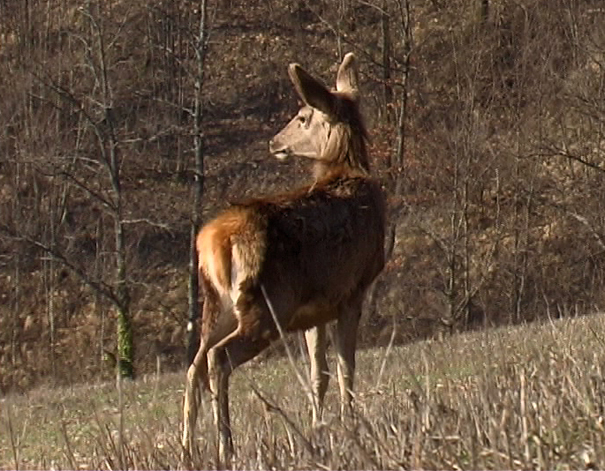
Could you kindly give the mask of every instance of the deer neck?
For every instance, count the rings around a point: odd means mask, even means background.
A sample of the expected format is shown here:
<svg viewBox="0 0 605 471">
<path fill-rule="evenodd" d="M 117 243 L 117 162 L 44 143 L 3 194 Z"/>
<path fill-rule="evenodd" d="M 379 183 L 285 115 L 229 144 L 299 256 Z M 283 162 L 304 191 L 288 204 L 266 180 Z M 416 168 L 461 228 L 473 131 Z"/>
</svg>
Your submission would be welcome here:
<svg viewBox="0 0 605 471">
<path fill-rule="evenodd" d="M 331 155 L 324 155 L 314 163 L 313 173 L 315 181 L 326 180 L 340 177 L 365 177 L 369 176 L 370 172 L 368 164 L 368 158 L 365 152 L 365 142 L 357 146 L 348 141 L 346 145 Z"/>
</svg>

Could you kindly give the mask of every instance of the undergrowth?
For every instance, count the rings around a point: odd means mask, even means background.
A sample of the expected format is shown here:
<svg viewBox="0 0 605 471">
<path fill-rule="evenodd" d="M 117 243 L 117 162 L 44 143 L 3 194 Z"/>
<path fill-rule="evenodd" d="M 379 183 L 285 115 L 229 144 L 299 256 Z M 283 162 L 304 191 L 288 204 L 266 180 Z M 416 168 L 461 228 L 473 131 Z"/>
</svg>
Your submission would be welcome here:
<svg viewBox="0 0 605 471">
<path fill-rule="evenodd" d="M 602 316 L 594 316 L 456 335 L 442 341 L 428 341 L 390 349 L 369 349 L 358 353 L 355 417 L 341 419 L 335 378 L 328 393 L 325 422 L 318 430 L 311 427 L 308 401 L 302 388 L 296 384 L 292 367 L 302 368 L 282 358 L 253 363 L 236 371 L 230 389 L 236 454 L 232 467 L 250 469 L 566 469 L 595 468 L 602 464 L 605 434 L 603 426 L 605 334 Z M 3 469 L 182 469 L 180 438 L 184 374 L 148 375 L 135 382 L 123 382 L 118 390 L 113 383 L 82 385 L 66 389 L 39 388 L 25 395 L 12 395 L 1 399 L 0 460 Z M 216 468 L 216 438 L 207 397 L 198 424 L 195 468 Z"/>
</svg>

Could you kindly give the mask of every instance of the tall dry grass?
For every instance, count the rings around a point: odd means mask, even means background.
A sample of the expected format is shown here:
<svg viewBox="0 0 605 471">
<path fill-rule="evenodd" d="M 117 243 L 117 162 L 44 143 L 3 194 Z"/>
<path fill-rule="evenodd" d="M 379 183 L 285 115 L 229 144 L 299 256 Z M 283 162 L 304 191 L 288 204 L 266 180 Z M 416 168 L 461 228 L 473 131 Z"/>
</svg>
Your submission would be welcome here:
<svg viewBox="0 0 605 471">
<path fill-rule="evenodd" d="M 235 436 L 236 455 L 232 467 L 242 469 L 444 469 L 572 469 L 597 468 L 605 464 L 604 393 L 605 327 L 602 315 L 458 335 L 442 341 L 429 341 L 391 349 L 387 356 L 385 348 L 358 352 L 356 417 L 339 419 L 337 390 L 334 380 L 327 397 L 328 409 L 324 426 L 314 431 L 310 426 L 309 404 L 304 391 L 295 380 L 291 365 L 285 358 L 258 362 L 238 370 L 231 381 L 232 420 Z M 120 394 L 113 384 L 83 385 L 67 389 L 38 389 L 26 395 L 1 398 L 0 461 L 2 469 L 171 469 L 182 467 L 180 442 L 181 408 L 184 373 L 145 377 L 137 382 L 123 383 Z M 202 410 L 194 468 L 216 467 L 215 439 L 209 405 Z"/>
</svg>

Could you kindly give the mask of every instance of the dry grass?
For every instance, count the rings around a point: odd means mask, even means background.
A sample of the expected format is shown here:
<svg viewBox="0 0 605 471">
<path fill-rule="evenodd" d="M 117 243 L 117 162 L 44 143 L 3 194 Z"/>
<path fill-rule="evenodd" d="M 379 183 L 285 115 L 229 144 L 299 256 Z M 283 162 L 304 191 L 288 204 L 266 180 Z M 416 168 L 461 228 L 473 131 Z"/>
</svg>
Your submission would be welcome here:
<svg viewBox="0 0 605 471">
<path fill-rule="evenodd" d="M 338 415 L 338 395 L 334 380 L 328 394 L 328 412 L 324 428 L 312 430 L 309 423 L 308 402 L 286 359 L 253 364 L 237 371 L 232 380 L 232 422 L 235 429 L 236 457 L 233 466 L 240 469 L 360 469 L 425 468 L 472 469 L 573 469 L 599 467 L 605 463 L 604 392 L 605 327 L 602 315 L 453 336 L 442 342 L 424 342 L 392 349 L 387 358 L 384 349 L 366 350 L 358 354 L 357 418 L 341 421 Z M 67 389 L 39 389 L 24 396 L 11 396 L 1 399 L 0 462 L 4 469 L 52 468 L 57 469 L 167 469 L 181 467 L 179 442 L 183 375 L 151 376 L 123 386 L 121 399 L 113 384 L 88 385 Z M 210 468 L 216 466 L 211 414 L 206 405 L 201 418 L 196 468 Z M 253 392 L 257 388 L 264 402 Z"/>
</svg>

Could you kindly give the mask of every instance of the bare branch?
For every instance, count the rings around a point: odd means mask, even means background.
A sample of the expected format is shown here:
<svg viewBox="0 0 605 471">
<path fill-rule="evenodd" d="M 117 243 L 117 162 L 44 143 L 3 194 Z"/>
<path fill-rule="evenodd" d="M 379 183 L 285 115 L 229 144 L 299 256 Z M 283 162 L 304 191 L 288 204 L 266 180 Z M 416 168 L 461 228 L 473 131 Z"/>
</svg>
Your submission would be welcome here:
<svg viewBox="0 0 605 471">
<path fill-rule="evenodd" d="M 109 300 L 114 304 L 118 304 L 118 300 L 112 288 L 101 281 L 96 281 L 92 279 L 85 273 L 83 269 L 77 266 L 71 261 L 61 252 L 56 249 L 45 244 L 26 235 L 20 234 L 4 224 L 0 224 L 0 232 L 15 240 L 24 242 L 45 252 L 61 263 L 72 272 L 84 283 L 95 291 Z"/>
<path fill-rule="evenodd" d="M 166 224 L 161 223 L 145 218 L 138 218 L 140 219 L 125 220 L 121 220 L 122 224 L 138 224 L 142 223 L 165 230 L 169 232 L 170 232 L 170 226 Z"/>
<path fill-rule="evenodd" d="M 563 157 L 569 160 L 577 162 L 600 172 L 605 173 L 605 168 L 595 163 L 587 161 L 584 156 L 577 155 L 573 153 L 566 149 L 557 148 L 553 148 L 547 153 L 532 154 L 532 156 L 537 157 Z"/>
</svg>

